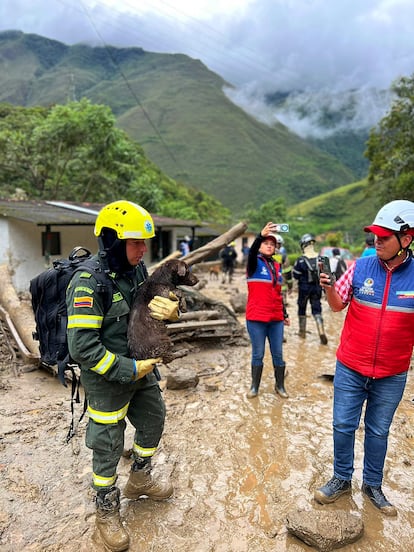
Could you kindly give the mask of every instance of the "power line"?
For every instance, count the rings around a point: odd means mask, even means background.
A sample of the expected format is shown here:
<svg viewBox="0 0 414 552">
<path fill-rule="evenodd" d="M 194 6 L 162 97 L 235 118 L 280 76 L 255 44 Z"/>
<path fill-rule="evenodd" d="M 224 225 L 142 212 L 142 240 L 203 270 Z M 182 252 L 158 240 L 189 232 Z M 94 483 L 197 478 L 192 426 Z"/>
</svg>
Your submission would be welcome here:
<svg viewBox="0 0 414 552">
<path fill-rule="evenodd" d="M 166 143 L 157 127 L 152 120 L 136 93 L 133 89 L 129 81 L 121 67 L 117 62 L 108 46 L 98 30 L 90 14 L 83 1 L 83 0 L 80 1 L 84 12 L 88 18 L 93 29 L 106 51 L 108 56 L 115 67 L 116 67 L 128 89 L 150 125 L 153 129 L 158 137 L 163 146 L 171 158 L 181 170 L 180 164 Z"/>
</svg>

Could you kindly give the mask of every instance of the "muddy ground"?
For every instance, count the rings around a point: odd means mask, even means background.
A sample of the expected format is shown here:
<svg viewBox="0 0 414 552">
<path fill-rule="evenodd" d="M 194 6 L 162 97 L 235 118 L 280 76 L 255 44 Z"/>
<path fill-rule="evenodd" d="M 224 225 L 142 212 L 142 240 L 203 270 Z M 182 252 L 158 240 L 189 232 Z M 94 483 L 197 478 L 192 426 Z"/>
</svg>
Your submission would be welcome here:
<svg viewBox="0 0 414 552">
<path fill-rule="evenodd" d="M 383 489 L 399 511 L 398 518 L 385 518 L 360 494 L 363 426 L 357 434 L 355 469 L 352 497 L 342 497 L 335 505 L 321 506 L 313 502 L 313 490 L 332 476 L 332 382 L 321 375 L 333 372 L 336 346 L 345 313 L 332 313 L 324 302 L 325 329 L 329 339 L 328 346 L 320 345 L 313 320 L 308 316 L 308 336 L 304 341 L 297 336 L 296 294 L 290 298 L 289 312 L 293 323 L 286 331 L 285 357 L 288 369 L 286 387 L 291 397 L 284 401 L 275 394 L 270 358 L 268 353 L 259 397 L 251 401 L 244 396 L 249 386 L 250 349 L 248 345 L 229 346 L 226 342 L 199 343 L 192 353 L 177 362 L 193 369 L 201 376 L 196 389 L 177 391 L 165 389 L 164 395 L 168 411 L 164 435 L 154 463 L 158 475 L 172 478 L 175 489 L 173 497 L 165 502 L 122 500 L 122 513 L 131 536 L 131 552 L 298 552 L 312 549 L 288 534 L 285 525 L 286 513 L 298 509 L 343 509 L 361 515 L 365 526 L 364 536 L 357 543 L 341 548 L 346 552 L 414 551 L 414 402 L 414 375 L 411 371 L 403 400 L 395 416 L 390 436 Z M 63 387 L 53 375 L 43 370 L 27 371 L 24 362 L 9 348 L 4 332 L 0 332 L 0 472 L 0 549 L 5 552 L 74 552 L 103 550 L 102 545 L 95 542 L 93 493 L 89 486 L 91 477 L 91 454 L 84 444 L 85 422 L 80 423 L 77 434 L 68 445 L 65 441 L 71 418 L 70 390 Z M 232 293 L 245 291 L 244 277 L 240 271 L 233 286 L 208 281 L 202 292 L 227 303 Z M 128 476 L 129 460 L 121 459 L 118 484 L 122 489 Z M 127 436 L 131 441 L 132 431 L 128 425 Z"/>
</svg>

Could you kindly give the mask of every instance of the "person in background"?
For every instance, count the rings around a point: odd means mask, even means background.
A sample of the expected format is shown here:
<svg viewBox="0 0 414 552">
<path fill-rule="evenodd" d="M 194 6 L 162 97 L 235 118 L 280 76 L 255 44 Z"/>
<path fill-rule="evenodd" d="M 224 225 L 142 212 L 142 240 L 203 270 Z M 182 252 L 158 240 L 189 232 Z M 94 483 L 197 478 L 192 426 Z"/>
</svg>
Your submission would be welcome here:
<svg viewBox="0 0 414 552">
<path fill-rule="evenodd" d="M 372 255 L 376 255 L 376 251 L 375 247 L 374 236 L 371 234 L 367 236 L 365 241 L 366 245 L 365 249 L 364 250 L 361 255 L 361 257 L 369 256 Z"/>
<path fill-rule="evenodd" d="M 319 283 L 317 261 L 318 253 L 314 250 L 315 239 L 312 234 L 306 233 L 302 237 L 299 243 L 303 254 L 296 259 L 293 268 L 293 276 L 298 282 L 298 301 L 299 335 L 302 339 L 306 337 L 306 313 L 308 301 L 311 307 L 311 312 L 315 320 L 320 340 L 324 346 L 328 343 L 323 324 L 321 299 L 322 295 L 322 289 Z"/>
<path fill-rule="evenodd" d="M 242 261 L 244 266 L 246 266 L 248 258 L 248 256 L 250 249 L 246 242 L 242 248 Z"/>
<path fill-rule="evenodd" d="M 320 273 L 320 282 L 325 289 L 328 302 L 333 311 L 340 311 L 348 307 L 338 349 L 334 382 L 333 417 L 333 431 L 334 453 L 333 476 L 326 484 L 315 491 L 315 501 L 324 504 L 334 502 L 342 495 L 351 492 L 351 482 L 354 469 L 354 455 L 355 433 L 359 427 L 362 410 L 365 402 L 364 427 L 364 451 L 362 491 L 376 508 L 386 515 L 393 516 L 398 515 L 396 509 L 385 496 L 382 490 L 383 474 L 390 427 L 396 410 L 403 396 L 414 345 L 414 261 L 410 247 L 414 238 L 414 203 L 406 200 L 396 200 L 387 204 L 379 210 L 372 225 L 364 228 L 365 232 L 372 232 L 375 236 L 377 255 L 358 258 L 335 285 L 329 285 L 329 278 L 325 273 Z"/>
<path fill-rule="evenodd" d="M 233 278 L 236 262 L 237 257 L 237 253 L 235 249 L 235 242 L 233 241 L 227 245 L 220 251 L 219 255 L 221 259 L 222 263 L 222 283 L 226 283 L 226 275 L 229 283 L 231 283 Z"/>
<path fill-rule="evenodd" d="M 248 292 L 246 311 L 246 324 L 252 347 L 251 372 L 252 381 L 250 390 L 247 395 L 249 399 L 257 396 L 262 375 L 266 338 L 269 342 L 276 384 L 274 389 L 283 398 L 289 398 L 284 386 L 285 372 L 285 363 L 283 357 L 283 341 L 284 325 L 290 325 L 288 314 L 284 305 L 281 291 L 282 277 L 280 264 L 273 260 L 276 247 L 276 235 L 271 231 L 276 228 L 272 222 L 268 222 L 263 228 L 250 247 L 246 273 Z"/>
<path fill-rule="evenodd" d="M 347 269 L 346 262 L 342 259 L 339 248 L 332 248 L 332 257 L 329 258 L 329 260 L 331 271 L 335 276 L 337 281 L 343 275 Z"/>
<path fill-rule="evenodd" d="M 282 293 L 283 299 L 285 306 L 288 306 L 287 297 L 291 294 L 293 287 L 293 279 L 292 270 L 284 243 L 283 237 L 279 234 L 275 234 L 277 240 L 275 254 L 273 257 L 281 266 L 282 272 Z"/>
<path fill-rule="evenodd" d="M 189 254 L 191 249 L 190 250 L 190 246 L 191 240 L 189 236 L 184 236 L 184 238 L 180 241 L 179 245 L 179 249 L 182 256 L 185 256 Z"/>
<path fill-rule="evenodd" d="M 148 275 L 142 259 L 147 249 L 145 240 L 154 237 L 153 219 L 147 211 L 135 203 L 120 200 L 104 206 L 97 215 L 94 232 L 98 239 L 99 252 L 94 258 L 111 280 L 112 300 L 109 310 L 105 310 L 104 299 L 96 279 L 88 272 L 76 271 L 67 288 L 68 342 L 70 356 L 80 367 L 82 385 L 85 391 L 89 419 L 86 434 L 86 446 L 92 450 L 92 486 L 96 493 L 96 529 L 107 549 L 119 552 L 128 549 L 130 538 L 120 519 L 120 490 L 117 486 L 117 467 L 124 450 L 124 436 L 127 418 L 136 429 L 132 448 L 134 460 L 123 494 L 127 498 L 135 500 L 144 495 L 153 500 L 168 499 L 174 491 L 169 482 L 163 483 L 151 475 L 151 459 L 156 452 L 164 428 L 165 406 L 154 370 L 160 358 L 136 359 L 130 357 L 127 339 L 128 318 L 134 296 Z M 178 299 L 156 296 L 149 304 L 151 315 L 158 320 L 178 320 Z"/>
</svg>

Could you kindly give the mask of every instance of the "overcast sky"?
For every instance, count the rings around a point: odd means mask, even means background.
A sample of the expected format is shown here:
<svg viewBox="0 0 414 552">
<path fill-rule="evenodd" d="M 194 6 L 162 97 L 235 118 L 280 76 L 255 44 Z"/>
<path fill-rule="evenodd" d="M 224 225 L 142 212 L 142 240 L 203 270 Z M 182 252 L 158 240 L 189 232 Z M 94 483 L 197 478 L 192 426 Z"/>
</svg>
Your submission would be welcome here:
<svg viewBox="0 0 414 552">
<path fill-rule="evenodd" d="M 172 53 L 184 53 L 201 60 L 211 69 L 239 88 L 234 101 L 254 103 L 253 98 L 260 100 L 261 93 L 268 91 L 300 90 L 307 94 L 334 91 L 375 88 L 388 89 L 395 78 L 414 73 L 414 2 L 410 0 L 115 0 L 0 0 L 0 30 L 14 29 L 38 34 L 70 44 L 85 42 L 101 45 L 136 46 L 149 51 Z"/>
</svg>

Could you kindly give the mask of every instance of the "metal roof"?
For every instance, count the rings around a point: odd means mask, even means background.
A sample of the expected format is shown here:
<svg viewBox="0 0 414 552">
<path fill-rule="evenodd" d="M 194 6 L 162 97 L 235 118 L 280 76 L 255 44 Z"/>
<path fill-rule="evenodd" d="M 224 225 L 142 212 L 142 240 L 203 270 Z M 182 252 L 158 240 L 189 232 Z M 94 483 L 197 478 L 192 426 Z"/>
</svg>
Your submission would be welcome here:
<svg viewBox="0 0 414 552">
<path fill-rule="evenodd" d="M 0 216 L 21 220 L 32 223 L 38 226 L 57 226 L 94 225 L 96 217 L 99 211 L 106 203 L 80 203 L 57 201 L 38 201 L 32 200 L 28 201 L 0 199 Z M 200 228 L 206 226 L 206 224 L 188 220 L 165 217 L 152 214 L 153 219 L 156 227 L 174 226 L 175 227 Z"/>
</svg>

